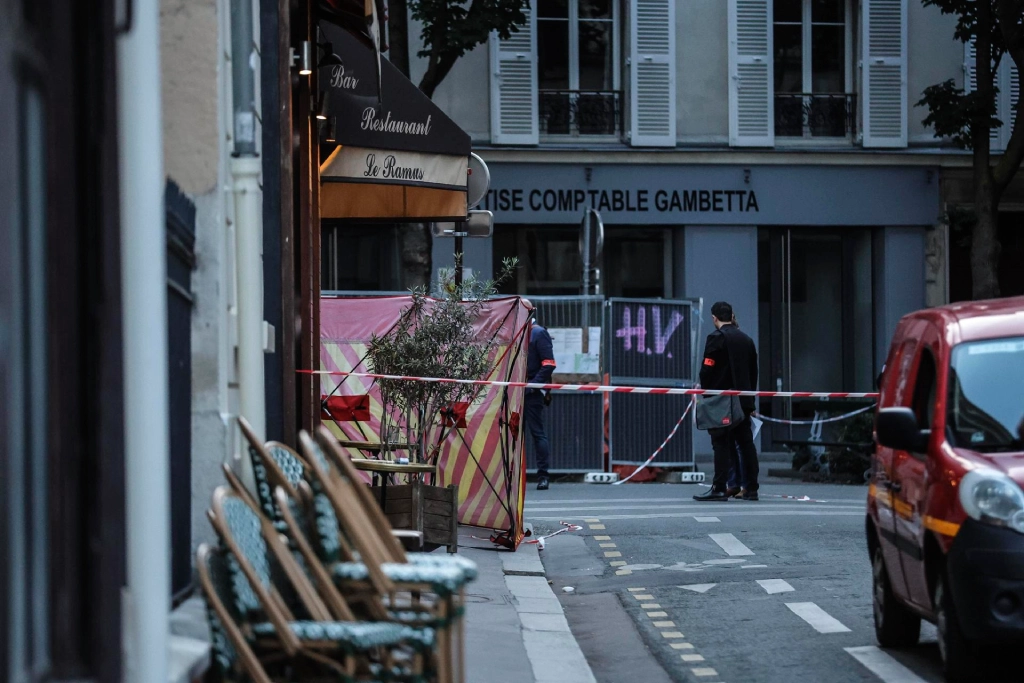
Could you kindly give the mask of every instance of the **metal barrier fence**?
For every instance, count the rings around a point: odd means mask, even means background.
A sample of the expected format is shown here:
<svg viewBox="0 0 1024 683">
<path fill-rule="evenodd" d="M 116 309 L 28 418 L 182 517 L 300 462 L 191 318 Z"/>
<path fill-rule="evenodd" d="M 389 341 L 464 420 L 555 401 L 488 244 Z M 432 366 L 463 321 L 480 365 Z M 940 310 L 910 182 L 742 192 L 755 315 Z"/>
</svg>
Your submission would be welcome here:
<svg viewBox="0 0 1024 683">
<path fill-rule="evenodd" d="M 690 388 L 696 383 L 702 300 L 633 299 L 613 298 L 606 302 L 606 341 L 605 352 L 610 385 L 623 385 L 675 387 Z M 682 396 L 655 396 L 639 394 L 611 394 L 609 409 L 609 433 L 610 465 L 632 465 L 644 462 L 671 431 L 689 403 L 689 398 Z M 694 466 L 693 437 L 693 420 L 687 420 L 659 457 L 658 464 L 676 466 Z"/>
<path fill-rule="evenodd" d="M 556 363 L 554 382 L 578 384 L 603 383 L 625 385 L 691 387 L 696 383 L 702 300 L 691 300 L 606 298 L 602 296 L 528 296 L 536 311 L 536 321 L 551 333 Z M 610 470 L 610 466 L 639 464 L 646 460 L 673 428 L 689 401 L 689 397 L 618 394 L 606 395 L 555 391 L 551 405 L 544 411 L 545 429 L 551 446 L 551 473 L 574 473 Z M 688 420 L 659 457 L 658 463 L 678 467 L 693 466 L 693 421 Z M 536 457 L 531 434 L 524 428 L 528 472 L 536 472 Z M 376 296 L 398 294 L 403 292 L 380 292 L 324 291 L 323 296 Z"/>
</svg>

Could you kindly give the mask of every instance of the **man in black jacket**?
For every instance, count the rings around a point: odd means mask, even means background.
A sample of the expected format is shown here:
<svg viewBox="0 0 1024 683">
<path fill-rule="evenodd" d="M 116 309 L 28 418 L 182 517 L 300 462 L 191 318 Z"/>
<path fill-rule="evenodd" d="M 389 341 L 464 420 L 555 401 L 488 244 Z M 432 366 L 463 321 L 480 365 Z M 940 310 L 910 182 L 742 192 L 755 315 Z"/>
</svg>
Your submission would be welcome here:
<svg viewBox="0 0 1024 683">
<path fill-rule="evenodd" d="M 731 304 L 717 301 L 712 307 L 712 320 L 717 329 L 708 336 L 699 377 L 701 388 L 717 390 L 756 390 L 758 379 L 757 352 L 753 341 L 735 325 Z M 740 402 L 746 417 L 741 422 L 719 429 L 709 429 L 714 453 L 714 478 L 709 493 L 693 496 L 698 501 L 725 501 L 730 497 L 726 490 L 731 458 L 738 445 L 742 459 L 746 485 L 742 500 L 758 500 L 758 463 L 750 416 L 755 410 L 755 398 L 741 397 Z"/>
<path fill-rule="evenodd" d="M 538 389 L 527 389 L 524 412 L 526 424 L 533 437 L 537 459 L 537 490 L 545 490 L 549 488 L 549 468 L 550 447 L 548 438 L 545 431 L 543 415 L 545 407 L 550 403 L 550 392 Z M 548 332 L 533 319 L 531 325 L 528 353 L 528 382 L 533 383 L 550 384 L 556 364 L 554 357 L 552 340 Z"/>
</svg>

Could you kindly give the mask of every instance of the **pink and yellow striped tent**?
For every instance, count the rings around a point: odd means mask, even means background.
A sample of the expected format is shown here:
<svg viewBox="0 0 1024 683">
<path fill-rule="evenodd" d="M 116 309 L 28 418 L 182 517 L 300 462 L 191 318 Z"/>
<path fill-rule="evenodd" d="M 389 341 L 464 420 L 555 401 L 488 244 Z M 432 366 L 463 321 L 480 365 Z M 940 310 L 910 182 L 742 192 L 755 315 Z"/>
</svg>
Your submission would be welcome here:
<svg viewBox="0 0 1024 683">
<path fill-rule="evenodd" d="M 441 429 L 435 433 L 442 443 L 438 461 L 438 486 L 459 485 L 459 523 L 495 530 L 491 540 L 514 549 L 522 539 L 525 474 L 523 439 L 525 422 L 522 418 L 524 388 L 488 387 L 466 409 L 464 427 Z M 321 370 L 333 372 L 370 373 L 365 360 L 370 339 L 391 329 L 411 303 L 411 296 L 321 298 Z M 342 439 L 379 442 L 383 405 L 372 378 L 321 374 L 322 422 Z M 526 381 L 529 308 L 519 296 L 488 301 L 474 327 L 481 335 L 494 336 L 491 369 L 485 380 Z M 353 458 L 361 455 L 352 451 Z"/>
</svg>

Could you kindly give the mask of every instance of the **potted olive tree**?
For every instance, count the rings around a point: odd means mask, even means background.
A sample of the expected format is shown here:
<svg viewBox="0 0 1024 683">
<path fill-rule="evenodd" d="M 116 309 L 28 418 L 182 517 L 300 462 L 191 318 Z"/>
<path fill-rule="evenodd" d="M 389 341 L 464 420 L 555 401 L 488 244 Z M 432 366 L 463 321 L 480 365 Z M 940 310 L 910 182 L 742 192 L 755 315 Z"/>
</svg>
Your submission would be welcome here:
<svg viewBox="0 0 1024 683">
<path fill-rule="evenodd" d="M 368 347 L 367 362 L 370 371 L 376 374 L 475 380 L 485 378 L 491 366 L 496 330 L 476 329 L 475 325 L 486 302 L 496 294 L 498 286 L 512 275 L 516 267 L 516 259 L 505 259 L 496 280 L 484 280 L 471 276 L 457 283 L 454 269 L 442 269 L 439 274 L 436 297 L 430 297 L 425 289 L 412 290 L 410 303 L 394 326 L 384 334 L 373 336 Z M 399 455 L 408 452 L 411 461 L 435 465 L 445 439 L 458 424 L 455 407 L 477 401 L 483 389 L 480 385 L 456 383 L 437 383 L 400 380 L 377 380 L 383 407 L 381 422 L 382 451 Z M 424 531 L 424 541 L 453 548 L 457 537 L 457 487 L 422 486 L 415 481 L 407 487 L 388 487 L 388 501 L 395 501 L 393 512 L 386 511 L 395 526 Z M 443 524 L 443 516 L 451 523 Z M 411 503 L 399 502 L 411 498 Z"/>
</svg>

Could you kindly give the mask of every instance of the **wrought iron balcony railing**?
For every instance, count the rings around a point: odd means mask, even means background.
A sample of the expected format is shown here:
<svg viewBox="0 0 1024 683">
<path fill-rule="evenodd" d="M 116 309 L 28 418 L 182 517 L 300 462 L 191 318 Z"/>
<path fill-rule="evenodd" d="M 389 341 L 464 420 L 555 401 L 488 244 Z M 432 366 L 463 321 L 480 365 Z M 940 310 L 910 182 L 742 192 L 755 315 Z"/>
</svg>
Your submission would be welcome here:
<svg viewBox="0 0 1024 683">
<path fill-rule="evenodd" d="M 850 94 L 795 93 L 797 94 L 775 94 L 775 136 L 780 137 L 831 137 L 836 138 L 853 137 L 856 131 L 856 95 Z"/>
<path fill-rule="evenodd" d="M 570 136 L 591 135 L 619 135 L 622 129 L 622 91 L 597 91 L 539 90 L 539 101 L 540 133 L 546 135 L 566 135 Z"/>
</svg>

